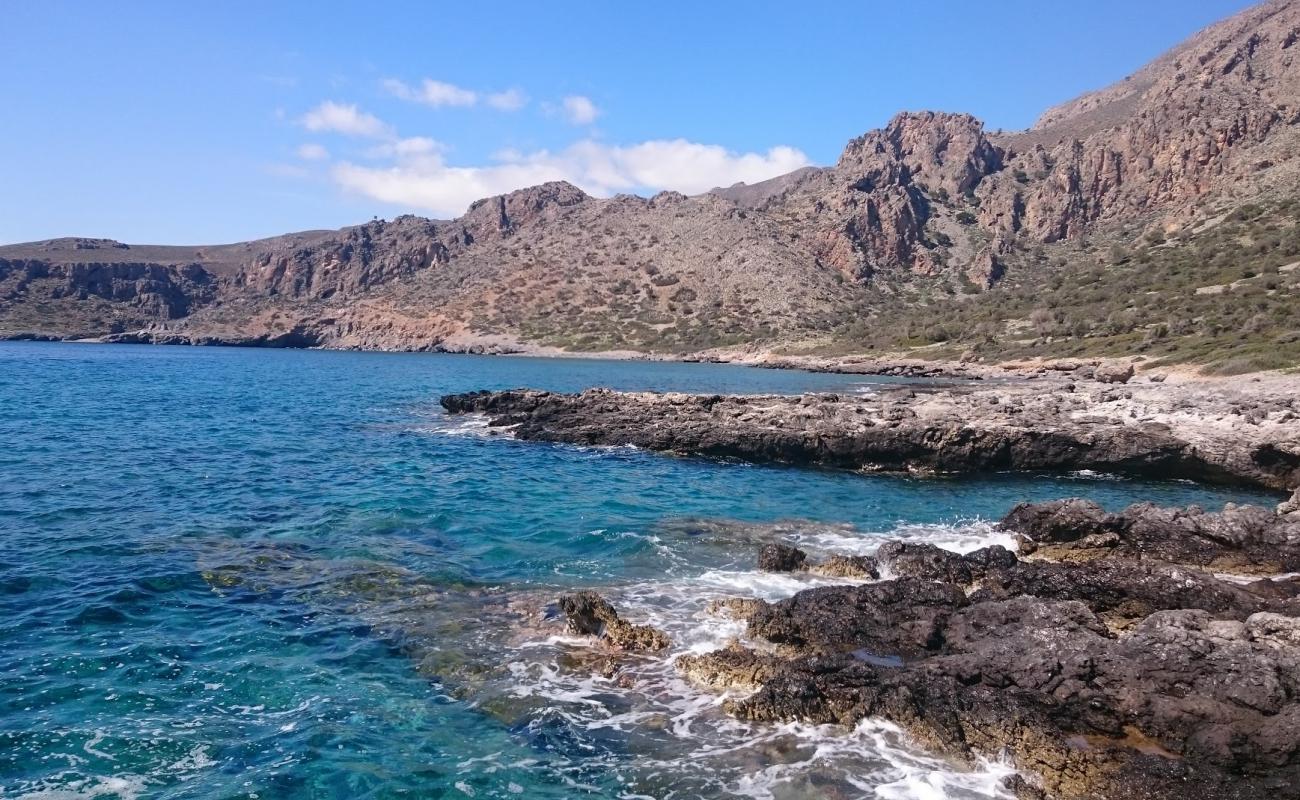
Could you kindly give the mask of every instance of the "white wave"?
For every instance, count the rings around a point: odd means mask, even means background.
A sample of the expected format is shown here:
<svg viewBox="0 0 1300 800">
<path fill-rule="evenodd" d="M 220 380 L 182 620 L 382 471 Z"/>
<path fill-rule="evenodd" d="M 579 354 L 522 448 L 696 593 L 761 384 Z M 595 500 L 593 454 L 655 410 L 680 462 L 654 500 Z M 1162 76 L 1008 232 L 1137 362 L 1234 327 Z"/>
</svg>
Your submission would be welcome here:
<svg viewBox="0 0 1300 800">
<path fill-rule="evenodd" d="M 1122 481 L 1126 479 L 1119 475 L 1087 469 L 1080 469 L 1068 473 L 1068 477 L 1079 479 L 1094 481 Z"/>
<path fill-rule="evenodd" d="M 408 428 L 409 432 L 449 436 L 489 438 L 514 438 L 514 429 L 518 425 L 500 426 L 492 426 L 490 418 L 486 414 L 470 413 L 456 416 L 442 415 L 431 415 L 429 423 Z"/>
<path fill-rule="evenodd" d="M 640 741 L 634 773 L 638 776 L 674 775 L 686 794 L 723 794 L 773 800 L 826 794 L 865 800 L 965 800 L 1012 797 L 1001 783 L 1013 770 L 1005 762 L 982 762 L 973 769 L 948 763 L 914 746 L 897 726 L 871 719 L 850 730 L 835 726 L 746 724 L 724 713 L 721 706 L 733 694 L 706 692 L 679 676 L 674 663 L 684 654 L 708 652 L 746 638 L 746 623 L 710 607 L 716 599 L 745 597 L 776 601 L 811 587 L 861 582 L 799 573 L 768 573 L 755 570 L 710 569 L 690 577 L 644 581 L 604 592 L 625 619 L 663 629 L 673 640 L 671 651 L 659 657 L 624 657 L 615 675 L 607 677 L 571 657 L 592 647 L 591 639 L 559 634 L 518 648 L 510 665 L 512 695 L 542 703 L 542 714 L 588 732 L 613 731 Z M 982 521 L 957 525 L 909 525 L 876 535 L 820 526 L 800 541 L 828 553 L 866 554 L 888 538 L 928 542 L 964 553 L 992 543 L 1013 544 L 1010 537 Z M 653 788 L 630 776 L 625 797 L 650 796 L 642 791 Z M 609 768 L 626 769 L 614 758 Z"/>
<path fill-rule="evenodd" d="M 995 523 L 984 520 L 972 520 L 954 524 L 903 524 L 888 531 L 876 532 L 859 532 L 836 529 L 820 529 L 810 533 L 793 532 L 788 538 L 802 546 L 832 554 L 857 555 L 872 555 L 883 542 L 890 540 L 931 544 L 946 550 L 964 554 L 992 545 L 1000 545 L 1014 551 L 1016 547 L 1015 539 L 1010 533 L 997 529 Z"/>
<path fill-rule="evenodd" d="M 131 774 L 115 776 L 84 776 L 72 773 L 65 773 L 37 781 L 21 784 L 13 796 L 15 800 L 93 800 L 97 798 L 114 798 L 118 800 L 137 800 L 145 794 L 149 781 L 143 776 Z M 0 791 L 4 791 L 6 787 L 0 786 Z"/>
</svg>

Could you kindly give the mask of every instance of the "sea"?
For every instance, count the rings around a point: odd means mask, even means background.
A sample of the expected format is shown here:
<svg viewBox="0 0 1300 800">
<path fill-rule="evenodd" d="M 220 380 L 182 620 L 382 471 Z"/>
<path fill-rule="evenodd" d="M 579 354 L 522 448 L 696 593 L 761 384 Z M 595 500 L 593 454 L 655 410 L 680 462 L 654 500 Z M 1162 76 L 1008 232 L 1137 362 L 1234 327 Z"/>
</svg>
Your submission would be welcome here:
<svg viewBox="0 0 1300 800">
<path fill-rule="evenodd" d="M 569 392 L 589 387 L 715 393 L 873 393 L 892 380 L 722 365 L 573 359 L 47 343 L 0 343 L 0 797 L 30 800 L 217 798 L 998 798 L 1011 767 L 996 757 L 974 765 L 950 763 L 918 749 L 895 727 L 874 719 L 849 727 L 742 724 L 722 712 L 724 696 L 686 684 L 672 665 L 683 653 L 708 651 L 745 636 L 744 625 L 709 609 L 715 599 L 742 596 L 774 600 L 831 580 L 755 571 L 756 552 L 767 541 L 793 542 L 816 555 L 870 553 L 886 536 L 929 542 L 960 551 L 1009 540 L 992 525 L 1018 501 L 1083 496 L 1115 509 L 1139 501 L 1218 508 L 1227 502 L 1277 502 L 1268 493 L 1092 474 L 989 474 L 963 478 L 869 475 L 520 441 L 474 417 L 448 417 L 437 403 L 443 393 L 528 386 Z M 598 589 L 632 622 L 660 625 L 674 640 L 667 653 L 619 658 L 566 631 L 555 605 L 559 593 Z"/>
</svg>

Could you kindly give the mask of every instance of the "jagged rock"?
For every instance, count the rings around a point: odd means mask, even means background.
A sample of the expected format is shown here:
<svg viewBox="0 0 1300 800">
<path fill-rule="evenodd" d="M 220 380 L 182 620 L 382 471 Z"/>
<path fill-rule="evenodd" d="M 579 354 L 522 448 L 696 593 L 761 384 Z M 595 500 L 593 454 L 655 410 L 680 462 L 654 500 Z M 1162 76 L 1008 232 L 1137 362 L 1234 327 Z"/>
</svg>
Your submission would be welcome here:
<svg viewBox="0 0 1300 800">
<path fill-rule="evenodd" d="M 756 690 L 776 676 L 785 663 L 785 659 L 769 654 L 761 654 L 733 642 L 727 647 L 704 654 L 686 654 L 677 659 L 675 665 L 679 672 L 696 684 L 720 690 L 733 689 Z"/>
<path fill-rule="evenodd" d="M 760 609 L 768 605 L 764 600 L 753 598 L 723 598 L 711 602 L 709 606 L 709 612 L 715 614 L 725 613 L 737 619 L 748 620 Z"/>
<path fill-rule="evenodd" d="M 612 605 L 597 593 L 585 591 L 561 596 L 559 600 L 560 607 L 567 617 L 569 629 L 576 634 L 595 636 L 623 649 L 635 651 L 656 651 L 666 649 L 670 644 L 669 636 L 650 626 L 631 624 L 621 619 Z"/>
<path fill-rule="evenodd" d="M 918 575 L 868 585 L 810 589 L 778 603 L 766 604 L 750 618 L 749 637 L 777 646 L 777 654 L 733 643 L 720 651 L 683 657 L 678 667 L 696 683 L 722 690 L 758 690 L 723 707 L 744 720 L 852 724 L 869 717 L 886 718 L 904 727 L 915 741 L 959 758 L 1005 753 L 1024 774 L 1013 786 L 1021 797 L 1235 800 L 1259 796 L 1290 796 L 1300 777 L 1300 615 L 1285 581 L 1272 593 L 1233 584 L 1198 571 L 1154 561 L 1144 562 L 1118 545 L 1110 557 L 1078 564 L 1017 561 L 1001 547 L 947 558 L 915 545 L 883 545 L 882 565 L 893 563 Z M 1022 506 L 1009 516 L 1067 543 L 1095 535 L 1115 517 L 1076 500 L 1047 507 Z M 979 587 L 968 596 L 961 589 L 979 571 Z M 1257 512 L 1237 510 L 1237 518 L 1254 519 Z"/>
<path fill-rule="evenodd" d="M 1157 611 L 1181 609 L 1205 610 L 1221 617 L 1243 619 L 1253 613 L 1273 607 L 1272 603 L 1240 586 L 1222 581 L 1200 571 L 1154 562 L 1137 562 L 1122 558 L 1108 558 L 1083 563 L 1021 562 L 1012 567 L 991 570 L 971 597 L 974 602 L 1010 598 L 1022 595 L 1057 601 L 1080 601 L 1094 612 L 1116 621 L 1141 619 Z"/>
<path fill-rule="evenodd" d="M 899 541 L 889 541 L 882 544 L 877 551 L 876 558 L 883 567 L 894 575 L 966 585 L 984 578 L 990 569 L 1009 568 L 1017 563 L 1016 555 L 1000 545 L 994 545 L 963 555 L 928 544 L 907 543 Z"/>
<path fill-rule="evenodd" d="M 827 577 L 844 578 L 876 579 L 880 577 L 877 559 L 869 556 L 843 555 L 835 555 L 822 562 L 808 567 L 809 571 L 815 574 Z"/>
<path fill-rule="evenodd" d="M 758 562 L 758 568 L 763 571 L 772 572 L 790 572 L 803 568 L 807 555 L 804 551 L 797 548 L 777 543 L 773 543 L 764 546 L 759 553 Z"/>
<path fill-rule="evenodd" d="M 1094 503 L 1079 498 L 1045 503 L 1020 503 L 999 523 L 1001 527 L 1032 539 L 1041 551 L 1064 559 L 1082 553 L 1093 556 L 1114 555 L 1137 559 L 1153 559 L 1248 574 L 1276 573 L 1300 570 L 1300 521 L 1258 507 L 1229 504 L 1220 512 L 1211 513 L 1199 508 L 1171 509 L 1145 503 L 1133 505 L 1116 514 L 1109 514 Z M 1087 554 L 1100 547 L 1107 552 Z"/>
<path fill-rule="evenodd" d="M 790 598 L 758 608 L 749 620 L 750 632 L 775 643 L 810 652 L 831 652 L 862 648 L 872 652 L 912 654 L 937 646 L 942 623 L 952 611 L 967 604 L 965 593 L 958 587 L 912 578 L 902 578 L 893 581 L 841 587 L 822 587 L 803 591 Z"/>
</svg>

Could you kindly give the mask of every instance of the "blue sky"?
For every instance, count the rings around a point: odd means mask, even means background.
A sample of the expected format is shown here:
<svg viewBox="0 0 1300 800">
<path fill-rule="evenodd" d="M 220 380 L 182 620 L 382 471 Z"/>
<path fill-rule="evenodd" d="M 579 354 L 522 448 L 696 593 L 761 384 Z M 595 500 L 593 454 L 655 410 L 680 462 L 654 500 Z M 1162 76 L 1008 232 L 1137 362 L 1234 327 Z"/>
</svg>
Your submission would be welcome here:
<svg viewBox="0 0 1300 800">
<path fill-rule="evenodd" d="M 1241 0 L 1093 0 L 1084 4 L 1013 0 L 984 4 L 954 1 L 743 3 L 360 3 L 63 3 L 8 3 L 0 67 L 0 243 L 78 234 L 152 243 L 216 243 L 347 224 L 409 211 L 432 216 L 457 215 L 471 199 L 551 178 L 568 178 L 594 193 L 702 190 L 716 183 L 762 179 L 805 163 L 833 163 L 847 139 L 882 124 L 903 108 L 969 111 L 994 128 L 1024 128 L 1046 107 L 1119 79 L 1203 26 L 1249 5 Z"/>
</svg>

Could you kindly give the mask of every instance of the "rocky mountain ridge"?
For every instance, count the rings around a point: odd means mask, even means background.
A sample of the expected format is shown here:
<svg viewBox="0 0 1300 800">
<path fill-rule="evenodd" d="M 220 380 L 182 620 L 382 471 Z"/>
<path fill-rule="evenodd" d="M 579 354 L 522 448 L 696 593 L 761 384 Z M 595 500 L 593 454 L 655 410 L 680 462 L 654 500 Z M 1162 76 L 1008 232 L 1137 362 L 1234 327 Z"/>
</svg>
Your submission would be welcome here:
<svg viewBox="0 0 1300 800">
<path fill-rule="evenodd" d="M 458 220 L 442 221 L 411 217 L 213 248 L 155 248 L 82 238 L 0 247 L 0 335 L 74 337 L 120 334 L 133 341 L 186 341 L 402 349 L 514 348 L 533 342 L 573 349 L 632 349 L 689 352 L 711 347 L 798 341 L 834 330 L 880 304 L 905 303 L 933 288 L 958 302 L 1002 281 L 1009 270 L 1031 271 L 1025 253 L 1138 225 L 1137 232 L 1163 236 L 1245 203 L 1300 186 L 1300 65 L 1300 2 L 1271 0 L 1212 26 L 1120 83 L 1049 110 L 1027 132 L 994 134 L 969 114 L 901 112 L 884 127 L 851 140 L 836 164 L 690 198 L 676 193 L 596 199 L 567 183 L 550 183 L 475 202 Z"/>
</svg>

